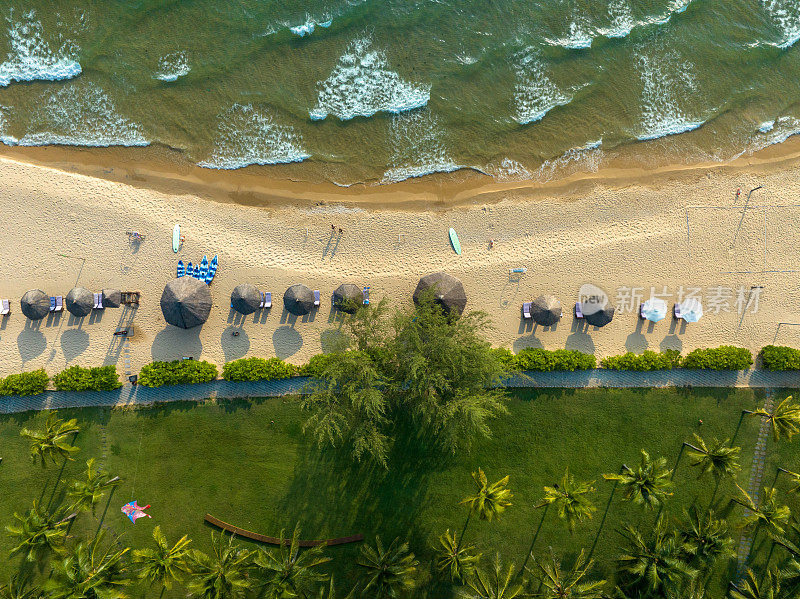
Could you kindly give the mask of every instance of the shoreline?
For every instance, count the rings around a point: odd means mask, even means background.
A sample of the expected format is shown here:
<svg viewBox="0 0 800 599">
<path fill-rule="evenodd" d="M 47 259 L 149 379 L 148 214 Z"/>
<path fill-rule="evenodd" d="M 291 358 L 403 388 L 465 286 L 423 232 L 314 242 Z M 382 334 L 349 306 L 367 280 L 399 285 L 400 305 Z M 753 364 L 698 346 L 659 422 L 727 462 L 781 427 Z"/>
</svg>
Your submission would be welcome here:
<svg viewBox="0 0 800 599">
<path fill-rule="evenodd" d="M 333 183 L 297 180 L 289 177 L 289 168 L 297 169 L 297 165 L 250 166 L 234 170 L 219 170 L 200 167 L 186 159 L 182 151 L 158 144 L 143 147 L 17 146 L 0 145 L 0 156 L 15 161 L 173 195 L 190 195 L 217 202 L 263 208 L 290 206 L 299 207 L 341 205 L 367 209 L 388 209 L 417 211 L 442 210 L 473 204 L 494 203 L 507 199 L 510 194 L 524 194 L 525 199 L 572 199 L 596 187 L 652 186 L 671 181 L 690 182 L 713 173 L 748 171 L 766 173 L 800 164 L 800 136 L 793 136 L 780 143 L 727 161 L 703 161 L 686 164 L 672 163 L 650 168 L 634 164 L 622 157 L 612 159 L 595 171 L 581 171 L 546 181 L 527 179 L 502 181 L 470 167 L 447 173 L 435 173 L 394 183 L 358 183 L 348 186 Z"/>
</svg>

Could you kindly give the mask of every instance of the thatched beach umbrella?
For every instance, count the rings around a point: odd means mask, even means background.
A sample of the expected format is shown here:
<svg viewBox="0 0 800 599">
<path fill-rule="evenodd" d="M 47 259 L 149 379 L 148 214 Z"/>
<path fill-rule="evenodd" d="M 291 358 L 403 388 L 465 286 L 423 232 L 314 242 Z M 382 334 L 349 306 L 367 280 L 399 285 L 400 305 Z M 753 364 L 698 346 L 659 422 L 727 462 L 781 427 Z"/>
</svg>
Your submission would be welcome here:
<svg viewBox="0 0 800 599">
<path fill-rule="evenodd" d="M 305 315 L 310 313 L 314 306 L 314 296 L 312 291 L 306 286 L 301 284 L 290 286 L 284 294 L 283 300 L 285 309 L 292 314 L 299 316 Z"/>
<path fill-rule="evenodd" d="M 602 327 L 610 323 L 613 319 L 615 310 L 613 305 L 607 303 L 607 304 L 597 310 L 590 313 L 584 312 L 585 319 L 588 324 L 598 327 Z"/>
<path fill-rule="evenodd" d="M 45 317 L 50 312 L 50 298 L 46 293 L 37 289 L 27 291 L 21 299 L 21 311 L 27 317 L 32 320 L 39 320 Z"/>
<path fill-rule="evenodd" d="M 434 289 L 434 300 L 448 313 L 462 314 L 467 302 L 467 298 L 463 285 L 460 280 L 444 272 L 439 272 L 424 276 L 419 281 L 413 295 L 413 299 L 415 304 L 419 302 L 419 298 L 430 289 Z"/>
<path fill-rule="evenodd" d="M 120 307 L 121 303 L 121 291 L 117 289 L 102 289 L 102 306 L 105 308 L 116 308 Z"/>
<path fill-rule="evenodd" d="M 363 304 L 364 298 L 363 292 L 360 287 L 354 284 L 346 283 L 341 285 L 334 291 L 333 298 L 333 304 L 337 309 L 351 314 L 355 312 L 359 306 Z"/>
<path fill-rule="evenodd" d="M 77 317 L 84 317 L 91 313 L 94 303 L 94 297 L 92 292 L 85 288 L 81 287 L 75 287 L 69 291 L 65 299 L 66 309 L 72 314 Z"/>
<path fill-rule="evenodd" d="M 532 304 L 531 311 L 531 316 L 536 323 L 542 326 L 551 326 L 557 323 L 562 318 L 562 309 L 561 302 L 552 295 L 543 295 L 535 299 Z"/>
<path fill-rule="evenodd" d="M 192 277 L 185 277 L 174 279 L 165 286 L 160 303 L 163 315 L 167 323 L 186 329 L 201 325 L 207 320 L 212 304 L 211 294 L 207 285 L 199 280 Z"/>
<path fill-rule="evenodd" d="M 254 285 L 248 284 L 240 284 L 235 287 L 231 295 L 231 306 L 238 312 L 245 315 L 255 312 L 261 306 L 261 293 Z"/>
</svg>

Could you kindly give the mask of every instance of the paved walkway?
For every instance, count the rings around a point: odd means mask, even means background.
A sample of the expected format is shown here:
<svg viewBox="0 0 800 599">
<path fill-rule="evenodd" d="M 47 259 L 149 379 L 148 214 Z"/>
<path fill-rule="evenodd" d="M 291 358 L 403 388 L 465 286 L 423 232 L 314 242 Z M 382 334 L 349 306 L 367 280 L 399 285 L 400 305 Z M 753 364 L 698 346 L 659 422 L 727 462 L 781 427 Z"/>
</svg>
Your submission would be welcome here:
<svg viewBox="0 0 800 599">
<path fill-rule="evenodd" d="M 235 383 L 219 380 L 202 384 L 169 386 L 154 389 L 126 384 L 121 389 L 111 392 L 63 392 L 49 391 L 37 396 L 0 398 L 0 415 L 35 410 L 106 406 L 123 407 L 175 401 L 201 401 L 207 399 L 227 399 L 253 397 L 269 397 L 300 393 L 309 381 L 306 376 L 267 382 Z M 507 387 L 562 388 L 606 387 L 626 388 L 643 387 L 731 387 L 776 388 L 800 388 L 800 373 L 754 370 L 738 372 L 677 370 L 653 372 L 629 372 L 598 369 L 578 372 L 529 372 L 514 376 L 506 382 Z"/>
</svg>

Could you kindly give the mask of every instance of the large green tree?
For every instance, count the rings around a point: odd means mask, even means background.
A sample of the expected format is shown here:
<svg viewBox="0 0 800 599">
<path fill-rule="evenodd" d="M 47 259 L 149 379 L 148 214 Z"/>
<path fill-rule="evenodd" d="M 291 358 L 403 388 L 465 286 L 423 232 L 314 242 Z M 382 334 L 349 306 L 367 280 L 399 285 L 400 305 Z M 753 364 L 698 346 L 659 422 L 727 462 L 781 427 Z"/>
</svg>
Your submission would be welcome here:
<svg viewBox="0 0 800 599">
<path fill-rule="evenodd" d="M 607 480 L 617 481 L 622 488 L 623 499 L 637 505 L 644 506 L 651 509 L 661 506 L 667 497 L 671 495 L 672 483 L 670 479 L 671 471 L 667 468 L 665 458 L 652 459 L 646 451 L 641 450 L 640 464 L 634 469 L 624 464 L 620 473 L 603 474 L 603 477 Z"/>
<path fill-rule="evenodd" d="M 800 405 L 795 403 L 792 396 L 788 396 L 770 411 L 760 408 L 752 412 L 751 415 L 766 417 L 771 425 L 774 439 L 777 441 L 784 437 L 790 441 L 792 436 L 800 431 Z"/>
<path fill-rule="evenodd" d="M 165 591 L 171 589 L 174 582 L 182 580 L 182 576 L 190 570 L 189 555 L 189 546 L 191 542 L 187 536 L 181 537 L 174 545 L 170 546 L 159 525 L 154 527 L 152 535 L 155 543 L 155 547 L 134 550 L 132 560 L 138 567 L 137 576 L 151 585 L 161 586 L 161 597 Z"/>
<path fill-rule="evenodd" d="M 191 551 L 190 570 L 190 576 L 188 584 L 190 595 L 199 599 L 238 599 L 242 597 L 251 589 L 252 584 L 248 574 L 252 567 L 251 560 L 252 552 L 244 549 L 234 544 L 232 535 L 227 541 L 224 534 L 216 535 L 212 534 L 212 553 L 208 555 L 197 550 Z"/>
<path fill-rule="evenodd" d="M 321 566 L 332 560 L 324 555 L 325 545 L 319 545 L 301 552 L 299 544 L 300 530 L 298 523 L 295 527 L 291 540 L 284 538 L 284 531 L 281 531 L 281 544 L 277 549 L 271 550 L 259 549 L 255 556 L 254 563 L 262 581 L 262 591 L 266 599 L 286 599 L 309 596 L 320 584 L 328 579 L 328 575 L 320 571 Z"/>
<path fill-rule="evenodd" d="M 558 517 L 565 522 L 571 533 L 577 524 L 591 518 L 596 509 L 590 497 L 595 490 L 591 482 L 577 481 L 567 468 L 559 484 L 544 487 L 544 496 L 536 506 L 537 508 L 554 506 L 557 511 Z"/>
<path fill-rule="evenodd" d="M 56 412 L 52 412 L 48 417 L 42 430 L 35 430 L 23 428 L 20 435 L 30 440 L 30 453 L 34 461 L 39 461 L 42 467 L 46 467 L 49 460 L 56 464 L 58 457 L 65 460 L 72 459 L 71 455 L 79 450 L 72 443 L 72 439 L 80 430 L 76 418 L 65 421 L 58 418 Z"/>
<path fill-rule="evenodd" d="M 467 580 L 467 587 L 460 592 L 462 597 L 466 599 L 512 599 L 525 596 L 525 588 L 524 581 L 518 580 L 514 573 L 514 565 L 510 563 L 507 567 L 503 566 L 499 553 L 496 553 L 489 567 L 479 567 Z"/>
<path fill-rule="evenodd" d="M 71 517 L 66 517 L 60 512 L 54 514 L 40 507 L 39 503 L 34 499 L 31 509 L 24 516 L 14 512 L 15 523 L 6 526 L 7 532 L 15 538 L 16 545 L 12 548 L 10 555 L 22 554 L 26 561 L 33 562 L 40 561 L 48 555 L 62 553 L 68 524 Z"/>
<path fill-rule="evenodd" d="M 415 588 L 417 571 L 419 564 L 407 543 L 402 543 L 396 537 L 388 547 L 384 547 L 380 537 L 376 537 L 375 546 L 366 543 L 362 546 L 356 563 L 362 570 L 361 580 L 362 584 L 362 596 L 377 599 L 392 599 L 404 596 Z"/>
<path fill-rule="evenodd" d="M 120 481 L 120 477 L 113 477 L 106 473 L 99 471 L 96 465 L 94 457 L 87 461 L 87 467 L 83 478 L 73 481 L 67 493 L 71 501 L 71 508 L 80 511 L 84 511 L 91 510 L 94 515 L 96 506 L 104 496 L 105 491 L 118 485 Z"/>
<path fill-rule="evenodd" d="M 104 533 L 100 533 L 92 542 L 80 541 L 71 553 L 54 564 L 53 572 L 44 586 L 51 599 L 125 599 L 126 589 L 130 582 L 126 575 L 126 570 L 123 559 L 129 548 L 113 549 L 104 543 Z"/>
<path fill-rule="evenodd" d="M 594 564 L 591 560 L 587 560 L 582 549 L 572 564 L 564 568 L 559 560 L 551 550 L 548 560 L 534 560 L 531 576 L 540 584 L 535 596 L 545 599 L 600 599 L 604 596 L 603 588 L 606 584 L 606 580 L 584 580 Z"/>
</svg>

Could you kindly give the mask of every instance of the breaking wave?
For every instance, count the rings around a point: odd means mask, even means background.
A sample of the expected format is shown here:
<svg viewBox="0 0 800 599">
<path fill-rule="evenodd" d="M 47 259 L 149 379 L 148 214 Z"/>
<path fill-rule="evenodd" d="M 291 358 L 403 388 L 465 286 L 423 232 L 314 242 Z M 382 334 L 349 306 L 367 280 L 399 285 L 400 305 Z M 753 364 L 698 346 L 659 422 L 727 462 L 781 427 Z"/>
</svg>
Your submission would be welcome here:
<svg viewBox="0 0 800 599">
<path fill-rule="evenodd" d="M 168 54 L 160 58 L 159 63 L 159 70 L 154 74 L 154 78 L 166 82 L 174 82 L 179 78 L 188 74 L 191 70 L 186 52 L 181 51 Z"/>
<path fill-rule="evenodd" d="M 391 120 L 390 138 L 393 148 L 392 163 L 383 176 L 382 183 L 391 183 L 435 173 L 455 171 L 464 167 L 452 161 L 442 138 L 443 134 L 434 116 L 427 110 L 394 116 Z"/>
</svg>

